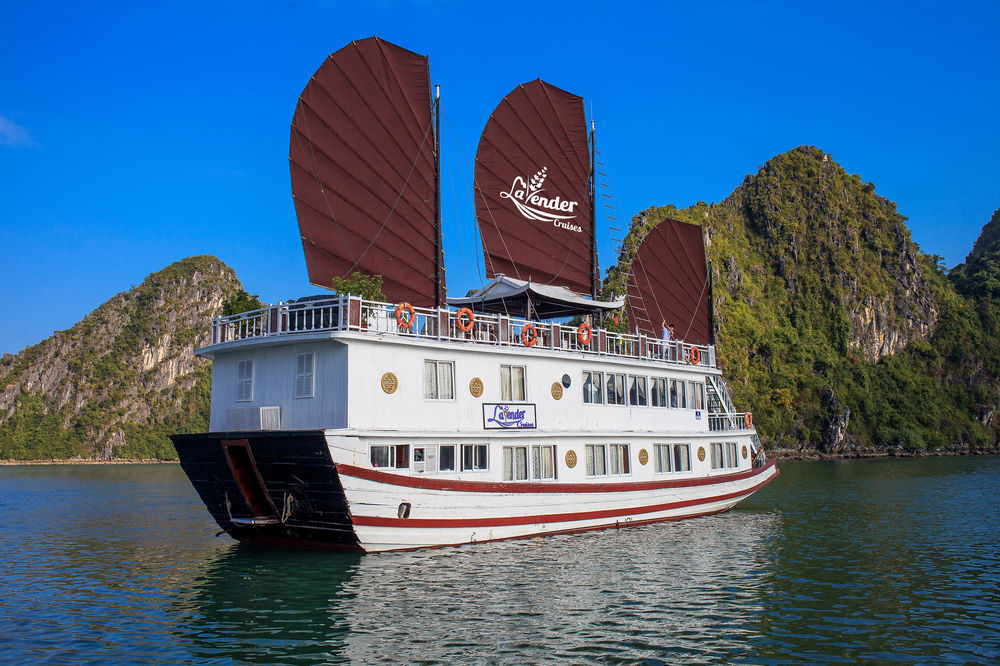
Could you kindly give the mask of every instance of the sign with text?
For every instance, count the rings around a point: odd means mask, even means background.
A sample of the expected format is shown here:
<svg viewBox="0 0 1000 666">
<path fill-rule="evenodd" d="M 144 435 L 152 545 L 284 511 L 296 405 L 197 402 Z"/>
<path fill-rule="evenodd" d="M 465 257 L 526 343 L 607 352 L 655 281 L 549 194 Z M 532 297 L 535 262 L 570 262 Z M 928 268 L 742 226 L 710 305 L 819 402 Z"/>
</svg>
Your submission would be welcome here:
<svg viewBox="0 0 1000 666">
<path fill-rule="evenodd" d="M 483 403 L 483 420 L 485 429 L 536 429 L 535 404 L 509 403 Z"/>
</svg>

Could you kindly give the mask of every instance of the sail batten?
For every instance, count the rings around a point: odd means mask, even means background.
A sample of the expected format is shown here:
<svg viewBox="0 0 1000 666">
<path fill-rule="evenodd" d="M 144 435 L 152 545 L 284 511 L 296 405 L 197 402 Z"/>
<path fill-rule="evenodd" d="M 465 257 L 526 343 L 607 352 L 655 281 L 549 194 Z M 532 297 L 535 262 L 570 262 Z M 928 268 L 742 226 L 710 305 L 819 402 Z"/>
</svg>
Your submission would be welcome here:
<svg viewBox="0 0 1000 666">
<path fill-rule="evenodd" d="M 434 205 L 436 186 L 435 145 L 428 58 L 374 37 L 351 43 L 328 57 L 307 83 L 299 99 L 291 126 L 289 155 L 292 189 L 310 282 L 329 288 L 336 277 L 350 277 L 351 273 L 382 274 L 386 299 L 428 306 L 435 303 L 435 269 L 437 216 Z"/>
<path fill-rule="evenodd" d="M 637 331 L 647 335 L 659 337 L 661 321 L 675 324 L 675 335 L 689 343 L 708 344 L 711 340 L 711 320 L 707 268 L 701 226 L 666 218 L 646 234 L 633 259 L 627 282 L 626 309 L 630 320 Z"/>
<path fill-rule="evenodd" d="M 483 241 L 485 262 L 488 278 L 501 274 L 537 283 L 564 286 L 580 293 L 590 293 L 592 278 L 593 213 L 590 192 L 590 158 L 583 99 L 540 80 L 536 80 L 517 87 L 503 99 L 490 116 L 480 140 L 475 166 L 476 212 Z"/>
</svg>

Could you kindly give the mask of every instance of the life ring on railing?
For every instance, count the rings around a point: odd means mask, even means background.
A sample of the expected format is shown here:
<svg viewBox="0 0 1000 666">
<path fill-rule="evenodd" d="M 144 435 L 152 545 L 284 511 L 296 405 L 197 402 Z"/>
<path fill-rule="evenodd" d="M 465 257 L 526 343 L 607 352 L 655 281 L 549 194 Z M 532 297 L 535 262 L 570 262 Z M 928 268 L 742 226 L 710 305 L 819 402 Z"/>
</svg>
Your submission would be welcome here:
<svg viewBox="0 0 1000 666">
<path fill-rule="evenodd" d="M 753 417 L 751 412 L 745 412 L 743 421 L 745 429 L 750 429 L 753 425 Z"/>
<path fill-rule="evenodd" d="M 524 345 L 531 348 L 538 340 L 538 333 L 536 329 L 532 324 L 528 323 L 522 329 L 521 338 Z"/>
<path fill-rule="evenodd" d="M 472 329 L 475 319 L 474 313 L 468 307 L 463 307 L 457 312 L 456 319 L 456 324 L 459 329 L 464 332 L 468 332 Z M 466 323 L 462 324 L 464 320 Z"/>
<path fill-rule="evenodd" d="M 579 341 L 583 345 L 589 345 L 592 340 L 592 330 L 589 324 L 583 322 L 578 328 L 577 332 Z"/>
<path fill-rule="evenodd" d="M 688 352 L 688 360 L 689 364 L 696 365 L 700 363 L 701 357 L 701 353 L 699 348 L 695 347 L 691 347 Z"/>
<path fill-rule="evenodd" d="M 415 317 L 415 312 L 413 307 L 407 302 L 402 302 L 397 305 L 395 309 L 395 318 L 400 328 L 405 331 L 409 329 L 414 325 Z M 403 315 L 404 311 L 408 313 L 408 315 L 405 319 Z"/>
</svg>

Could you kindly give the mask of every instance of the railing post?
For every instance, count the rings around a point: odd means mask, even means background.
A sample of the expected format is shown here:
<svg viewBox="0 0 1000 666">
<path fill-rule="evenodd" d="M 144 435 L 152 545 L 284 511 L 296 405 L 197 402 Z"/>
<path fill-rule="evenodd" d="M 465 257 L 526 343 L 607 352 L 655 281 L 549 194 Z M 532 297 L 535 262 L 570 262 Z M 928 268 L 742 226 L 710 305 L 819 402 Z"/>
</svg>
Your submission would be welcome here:
<svg viewBox="0 0 1000 666">
<path fill-rule="evenodd" d="M 551 335 L 550 346 L 551 349 L 558 349 L 561 345 L 561 334 L 560 325 L 555 322 L 550 322 L 550 337 Z"/>
<path fill-rule="evenodd" d="M 353 296 L 349 298 L 349 306 L 348 326 L 353 327 L 360 328 L 361 322 L 361 300 Z"/>
<path fill-rule="evenodd" d="M 646 349 L 647 345 L 646 336 L 640 332 L 639 337 L 639 358 L 646 358 Z"/>
<path fill-rule="evenodd" d="M 598 331 L 598 353 L 605 353 L 606 349 L 606 332 L 603 328 Z"/>
<path fill-rule="evenodd" d="M 268 312 L 269 319 L 268 326 L 268 334 L 277 334 L 279 331 L 279 308 L 271 305 Z"/>
<path fill-rule="evenodd" d="M 509 317 L 502 315 L 497 315 L 498 327 L 498 342 L 503 343 L 509 342 Z"/>
<path fill-rule="evenodd" d="M 438 309 L 437 323 L 438 331 L 438 339 L 450 337 L 450 311 L 446 309 Z"/>
</svg>

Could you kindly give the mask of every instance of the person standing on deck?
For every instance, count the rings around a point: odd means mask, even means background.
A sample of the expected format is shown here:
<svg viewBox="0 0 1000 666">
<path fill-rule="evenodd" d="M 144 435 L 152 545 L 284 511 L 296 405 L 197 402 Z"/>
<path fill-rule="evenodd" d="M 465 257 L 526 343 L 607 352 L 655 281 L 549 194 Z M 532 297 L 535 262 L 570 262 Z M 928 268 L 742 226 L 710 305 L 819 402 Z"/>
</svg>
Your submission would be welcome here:
<svg viewBox="0 0 1000 666">
<path fill-rule="evenodd" d="M 669 358 L 668 353 L 669 355 L 670 342 L 672 334 L 664 318 L 661 322 L 661 341 L 663 341 L 663 358 Z"/>
</svg>

